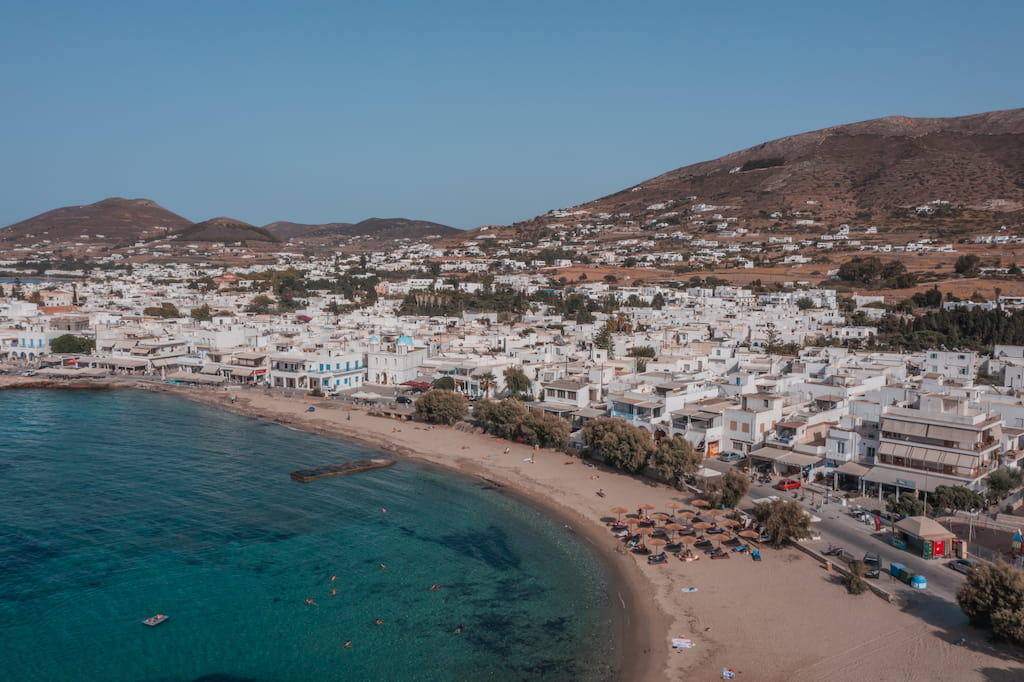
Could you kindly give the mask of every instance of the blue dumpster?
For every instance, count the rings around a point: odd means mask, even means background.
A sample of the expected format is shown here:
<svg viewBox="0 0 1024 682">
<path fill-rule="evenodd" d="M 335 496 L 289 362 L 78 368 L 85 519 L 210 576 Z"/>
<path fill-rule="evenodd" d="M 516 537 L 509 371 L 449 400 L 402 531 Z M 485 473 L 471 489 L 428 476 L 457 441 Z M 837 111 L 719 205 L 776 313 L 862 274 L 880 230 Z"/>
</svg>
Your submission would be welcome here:
<svg viewBox="0 0 1024 682">
<path fill-rule="evenodd" d="M 921 590 L 925 590 L 927 587 L 927 582 L 924 576 L 917 575 L 910 581 L 910 586 L 914 589 Z"/>
<path fill-rule="evenodd" d="M 891 562 L 889 572 L 894 577 L 899 578 L 901 574 L 905 567 L 901 564 L 895 562 Z"/>
</svg>

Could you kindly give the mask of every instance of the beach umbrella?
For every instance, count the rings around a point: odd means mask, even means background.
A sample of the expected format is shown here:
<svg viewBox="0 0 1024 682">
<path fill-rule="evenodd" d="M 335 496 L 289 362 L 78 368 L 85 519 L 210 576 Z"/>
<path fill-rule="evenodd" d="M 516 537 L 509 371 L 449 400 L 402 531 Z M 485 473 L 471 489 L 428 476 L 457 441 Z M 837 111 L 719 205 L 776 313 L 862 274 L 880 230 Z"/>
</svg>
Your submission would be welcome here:
<svg viewBox="0 0 1024 682">
<path fill-rule="evenodd" d="M 646 504 L 647 503 L 638 505 L 638 509 L 643 510 L 648 510 L 648 511 L 656 508 L 654 505 Z"/>
<path fill-rule="evenodd" d="M 670 518 L 669 515 L 662 513 L 655 513 L 651 515 L 651 517 L 662 521 L 668 520 Z"/>
<path fill-rule="evenodd" d="M 667 540 L 659 538 L 653 538 L 649 540 L 648 539 L 647 544 L 656 547 L 662 547 L 669 543 Z"/>
<path fill-rule="evenodd" d="M 689 536 L 681 536 L 678 541 L 686 545 L 694 544 L 697 540 L 696 536 L 691 535 Z"/>
<path fill-rule="evenodd" d="M 665 505 L 667 509 L 675 510 L 683 508 L 683 505 L 674 502 L 670 502 Z"/>
<path fill-rule="evenodd" d="M 675 531 L 680 531 L 684 530 L 684 526 L 680 524 L 676 523 L 670 523 L 665 526 L 666 530 Z"/>
<path fill-rule="evenodd" d="M 741 522 L 731 519 L 724 519 L 719 521 L 719 525 L 730 528 L 735 528 L 739 526 Z"/>
<path fill-rule="evenodd" d="M 714 516 L 721 516 L 725 514 L 727 510 L 719 509 L 708 509 L 701 512 L 703 514 Z"/>
<path fill-rule="evenodd" d="M 751 539 L 755 539 L 759 537 L 759 535 L 756 531 L 747 529 L 749 530 L 742 530 L 737 534 L 741 537 Z"/>
<path fill-rule="evenodd" d="M 692 524 L 694 528 L 703 529 L 705 530 L 714 528 L 714 524 L 703 521 L 697 521 Z"/>
<path fill-rule="evenodd" d="M 701 499 L 696 499 L 691 502 L 692 506 L 703 508 L 706 508 L 711 506 L 709 501 Z"/>
<path fill-rule="evenodd" d="M 630 526 L 638 526 L 641 522 L 639 519 L 631 517 L 627 517 L 623 522 Z"/>
<path fill-rule="evenodd" d="M 682 518 L 688 519 L 692 519 L 696 517 L 697 515 L 695 512 L 691 511 L 684 511 L 679 514 Z"/>
<path fill-rule="evenodd" d="M 627 513 L 629 510 L 625 508 L 621 507 L 613 507 L 610 511 L 620 516 L 621 516 L 621 514 Z"/>
</svg>

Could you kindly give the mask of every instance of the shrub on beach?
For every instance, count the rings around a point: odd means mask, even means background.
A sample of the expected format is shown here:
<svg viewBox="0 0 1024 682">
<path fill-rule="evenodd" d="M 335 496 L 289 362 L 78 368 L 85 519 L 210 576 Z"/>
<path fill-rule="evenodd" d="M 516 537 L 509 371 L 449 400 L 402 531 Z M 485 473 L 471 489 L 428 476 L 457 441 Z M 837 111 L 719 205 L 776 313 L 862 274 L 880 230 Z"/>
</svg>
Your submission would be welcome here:
<svg viewBox="0 0 1024 682">
<path fill-rule="evenodd" d="M 570 429 L 568 422 L 553 415 L 533 412 L 527 409 L 525 405 L 516 399 L 508 399 L 499 402 L 483 399 L 476 402 L 473 411 L 473 417 L 482 423 L 488 432 L 506 439 L 520 439 L 543 446 L 564 449 L 568 444 Z"/>
<path fill-rule="evenodd" d="M 709 483 L 706 496 L 714 507 L 720 507 L 731 508 L 736 506 L 742 498 L 749 490 L 749 478 L 737 470 L 731 469 L 722 476 Z"/>
<path fill-rule="evenodd" d="M 669 437 L 663 438 L 658 444 L 651 455 L 648 464 L 658 474 L 677 488 L 681 487 L 681 475 L 696 472 L 700 465 L 701 456 L 686 439 L 680 436 Z"/>
<path fill-rule="evenodd" d="M 848 593 L 855 595 L 861 594 L 868 590 L 868 585 L 864 577 L 866 573 L 866 568 L 863 562 L 859 560 L 854 560 L 849 565 L 849 573 L 844 578 L 843 582 L 847 589 Z"/>
<path fill-rule="evenodd" d="M 451 425 L 463 418 L 466 412 L 466 405 L 464 399 L 459 395 L 450 391 L 436 389 L 427 391 L 418 398 L 414 404 L 415 413 L 419 419 L 429 423 Z"/>
<path fill-rule="evenodd" d="M 804 510 L 798 502 L 791 500 L 775 500 L 769 503 L 759 504 L 754 507 L 754 514 L 758 521 L 763 524 L 771 540 L 772 546 L 777 548 L 795 540 L 810 537 L 810 517 Z"/>
<path fill-rule="evenodd" d="M 603 454 L 608 464 L 631 473 L 635 473 L 641 470 L 654 450 L 654 444 L 649 433 L 640 427 L 636 427 L 621 419 L 602 417 L 589 420 L 583 429 L 583 440 L 588 447 Z"/>
<path fill-rule="evenodd" d="M 520 436 L 528 442 L 535 443 L 544 447 L 553 447 L 560 450 L 564 450 L 568 444 L 570 433 L 569 422 L 554 415 L 542 413 L 530 412 L 519 425 Z"/>
<path fill-rule="evenodd" d="M 980 563 L 968 574 L 967 579 L 957 593 L 957 603 L 973 625 L 991 628 L 994 636 L 1024 645 L 1024 574 L 1002 561 L 994 563 Z"/>
</svg>

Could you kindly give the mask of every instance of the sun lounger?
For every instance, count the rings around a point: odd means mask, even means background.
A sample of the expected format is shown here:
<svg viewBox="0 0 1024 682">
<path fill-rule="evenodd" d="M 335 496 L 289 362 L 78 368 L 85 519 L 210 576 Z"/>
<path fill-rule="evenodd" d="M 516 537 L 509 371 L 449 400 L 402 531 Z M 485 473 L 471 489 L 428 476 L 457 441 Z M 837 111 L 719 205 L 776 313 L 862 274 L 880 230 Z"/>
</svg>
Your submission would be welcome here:
<svg viewBox="0 0 1024 682">
<path fill-rule="evenodd" d="M 697 535 L 696 534 L 696 530 L 692 528 L 685 528 L 684 530 L 680 531 L 680 535 L 689 536 Z"/>
<path fill-rule="evenodd" d="M 732 551 L 741 553 L 746 552 L 750 549 L 748 545 L 744 545 L 742 546 L 733 548 Z"/>
<path fill-rule="evenodd" d="M 762 560 L 760 552 L 760 550 L 752 550 L 751 552 L 751 556 L 754 561 L 760 561 Z"/>
<path fill-rule="evenodd" d="M 682 542 L 675 542 L 677 543 L 672 543 L 665 545 L 665 550 L 669 552 L 674 552 L 682 548 Z"/>
<path fill-rule="evenodd" d="M 719 553 L 710 555 L 711 560 L 722 559 L 727 559 L 731 558 L 731 554 L 723 552 Z"/>
<path fill-rule="evenodd" d="M 709 540 L 701 540 L 694 543 L 694 547 L 701 548 L 711 547 L 713 543 Z"/>
<path fill-rule="evenodd" d="M 729 546 L 739 545 L 741 541 L 737 538 L 734 537 L 729 539 L 722 542 L 723 545 L 731 545 Z"/>
<path fill-rule="evenodd" d="M 643 545 L 640 545 L 632 547 L 631 552 L 639 554 L 650 554 L 650 549 Z"/>
<path fill-rule="evenodd" d="M 715 528 L 711 529 L 705 530 L 706 534 L 721 534 L 725 532 L 723 529 Z"/>
<path fill-rule="evenodd" d="M 662 564 L 667 563 L 667 558 L 664 552 L 650 555 L 646 558 L 649 564 Z"/>
</svg>

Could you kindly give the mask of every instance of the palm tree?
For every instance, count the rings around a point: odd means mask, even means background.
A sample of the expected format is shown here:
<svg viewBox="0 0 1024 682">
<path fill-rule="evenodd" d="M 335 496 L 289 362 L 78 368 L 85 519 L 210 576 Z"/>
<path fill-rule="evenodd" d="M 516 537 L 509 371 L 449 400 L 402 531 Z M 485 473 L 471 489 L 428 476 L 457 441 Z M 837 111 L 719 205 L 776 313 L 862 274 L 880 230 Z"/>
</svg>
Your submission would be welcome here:
<svg viewBox="0 0 1024 682">
<path fill-rule="evenodd" d="M 490 390 L 496 387 L 497 384 L 495 375 L 489 371 L 480 376 L 479 383 L 480 388 L 484 393 L 485 398 L 489 397 Z"/>
</svg>

